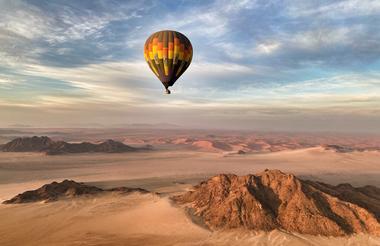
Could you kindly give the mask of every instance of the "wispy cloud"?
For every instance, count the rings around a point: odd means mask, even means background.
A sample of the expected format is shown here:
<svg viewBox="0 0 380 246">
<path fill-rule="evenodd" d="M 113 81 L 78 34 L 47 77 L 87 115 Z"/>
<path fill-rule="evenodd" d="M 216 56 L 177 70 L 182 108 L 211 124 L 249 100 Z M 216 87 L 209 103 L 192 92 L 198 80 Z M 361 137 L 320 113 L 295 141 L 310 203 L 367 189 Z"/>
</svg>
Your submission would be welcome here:
<svg viewBox="0 0 380 246">
<path fill-rule="evenodd" d="M 35 124 L 43 119 L 51 125 L 73 121 L 82 123 L 91 122 L 124 122 L 159 121 L 163 118 L 182 124 L 219 124 L 225 126 L 248 127 L 255 124 L 278 127 L 281 122 L 285 125 L 299 127 L 296 121 L 303 122 L 307 118 L 316 129 L 323 116 L 336 119 L 336 124 L 351 118 L 355 124 L 374 128 L 372 122 L 380 122 L 378 115 L 380 87 L 380 25 L 380 6 L 378 1 L 363 0 L 329 1 L 235 1 L 219 0 L 171 3 L 163 1 L 51 1 L 0 1 L 0 114 L 3 124 L 11 124 L 27 119 L 27 124 Z M 151 33 L 161 29 L 174 29 L 182 32 L 190 38 L 194 47 L 193 64 L 176 84 L 170 97 L 162 95 L 162 86 L 146 65 L 142 56 L 142 50 L 145 40 Z M 360 121 L 355 118 L 361 118 L 369 122 Z"/>
<path fill-rule="evenodd" d="M 303 3 L 298 2 L 300 1 L 289 1 L 288 13 L 293 17 L 309 17 L 341 19 L 348 18 L 365 16 L 378 15 L 380 11 L 380 5 L 379 1 L 373 0 L 345 0 L 343 1 L 336 1 L 328 2 L 325 4 L 320 4 L 320 2 L 310 1 L 302 1 Z"/>
</svg>

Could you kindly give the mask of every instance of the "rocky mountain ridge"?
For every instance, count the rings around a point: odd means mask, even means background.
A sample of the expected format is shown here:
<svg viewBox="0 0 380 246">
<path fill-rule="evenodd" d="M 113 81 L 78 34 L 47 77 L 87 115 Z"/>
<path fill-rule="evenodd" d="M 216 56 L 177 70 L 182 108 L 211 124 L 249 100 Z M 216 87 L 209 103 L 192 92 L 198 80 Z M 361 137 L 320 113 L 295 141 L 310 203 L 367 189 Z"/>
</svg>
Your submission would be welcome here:
<svg viewBox="0 0 380 246">
<path fill-rule="evenodd" d="M 184 194 L 172 197 L 174 202 L 184 207 L 193 219 L 212 230 L 222 230 L 238 228 L 268 231 L 278 229 L 305 234 L 332 236 L 340 236 L 358 233 L 367 233 L 380 236 L 380 188 L 369 186 L 355 188 L 347 184 L 334 186 L 312 181 L 304 181 L 291 174 L 286 174 L 278 170 L 265 170 L 264 172 L 253 175 L 239 176 L 232 174 L 221 174 L 201 183 Z"/>
<path fill-rule="evenodd" d="M 72 180 L 65 180 L 61 182 L 53 182 L 49 184 L 46 184 L 36 190 L 32 190 L 21 193 L 10 199 L 3 202 L 5 204 L 14 204 L 35 202 L 42 201 L 49 202 L 64 198 L 71 198 L 86 195 L 94 195 L 107 192 L 131 193 L 132 192 L 148 193 L 148 191 L 140 188 L 117 187 L 110 189 L 103 189 L 93 186 L 87 185 L 83 183 L 79 183 Z"/>
<path fill-rule="evenodd" d="M 54 155 L 72 153 L 90 153 L 94 152 L 105 153 L 116 153 L 131 152 L 141 150 L 147 150 L 151 147 L 136 148 L 113 140 L 108 140 L 104 142 L 97 144 L 87 142 L 77 143 L 70 143 L 62 141 L 54 141 L 48 137 L 44 136 L 39 137 L 35 136 L 33 137 L 27 137 L 17 138 L 1 146 L 0 145 L 0 149 L 4 152 L 44 152 L 49 155 Z"/>
</svg>

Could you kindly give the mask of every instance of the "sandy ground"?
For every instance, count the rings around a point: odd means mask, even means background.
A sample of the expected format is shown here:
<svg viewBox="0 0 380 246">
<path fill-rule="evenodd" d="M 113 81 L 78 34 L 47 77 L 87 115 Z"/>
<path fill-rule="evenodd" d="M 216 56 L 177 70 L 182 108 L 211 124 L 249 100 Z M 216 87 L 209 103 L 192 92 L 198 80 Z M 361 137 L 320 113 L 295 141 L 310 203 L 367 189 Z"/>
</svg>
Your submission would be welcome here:
<svg viewBox="0 0 380 246">
<path fill-rule="evenodd" d="M 285 151 L 266 154 L 256 154 L 225 156 L 221 154 L 189 151 L 155 151 L 143 153 L 103 154 L 87 154 L 56 156 L 48 156 L 37 153 L 0 153 L 0 202 L 28 189 L 34 189 L 48 182 L 70 179 L 85 182 L 92 182 L 103 187 L 123 186 L 139 187 L 157 191 L 162 188 L 171 187 L 179 182 L 194 184 L 214 174 L 225 173 L 247 174 L 259 172 L 265 169 L 279 169 L 286 172 L 290 172 L 308 179 L 312 179 L 334 184 L 347 182 L 356 186 L 372 184 L 380 187 L 380 152 L 367 152 L 337 153 L 317 148 L 312 148 L 303 150 Z"/>
<path fill-rule="evenodd" d="M 211 232 L 192 223 L 182 210 L 171 205 L 168 199 L 149 194 L 139 194 L 135 193 L 127 196 L 111 194 L 88 198 L 79 198 L 51 203 L 42 203 L 15 205 L 0 205 L 0 246 L 23 245 L 153 245 L 296 245 L 380 245 L 380 239 L 364 235 L 341 238 L 332 238 L 291 234 L 279 231 L 273 231 L 269 233 L 261 232 L 234 231 L 226 232 Z"/>
<path fill-rule="evenodd" d="M 0 245 L 219 245 L 380 245 L 380 239 L 364 235 L 342 238 L 331 238 L 289 234 L 285 232 L 258 233 L 238 231 L 212 233 L 191 223 L 182 210 L 170 204 L 167 197 L 175 193 L 182 192 L 201 180 L 218 173 L 230 173 L 243 174 L 259 172 L 267 168 L 291 172 L 304 177 L 334 184 L 348 182 L 357 186 L 369 184 L 380 186 L 380 152 L 347 153 L 343 154 L 324 150 L 321 147 L 301 150 L 287 151 L 265 154 L 235 155 L 226 156 L 222 154 L 187 151 L 154 151 L 147 153 L 103 154 L 87 154 L 60 156 L 47 156 L 35 153 L 0 153 L 0 201 L 10 198 L 23 191 L 37 188 L 46 183 L 68 179 L 85 182 L 105 188 L 120 186 L 139 187 L 163 193 L 159 196 L 134 194 L 129 196 L 111 195 L 60 201 L 46 204 L 40 203 L 17 205 L 0 205 Z"/>
<path fill-rule="evenodd" d="M 188 242 L 192 240 L 201 240 L 208 236 L 209 232 L 191 223 L 186 217 L 182 211 L 171 206 L 167 199 L 160 198 L 150 194 L 146 195 L 136 194 L 125 196 L 112 194 L 99 196 L 95 198 L 80 198 L 45 204 L 33 204 L 5 206 L 0 206 L 0 216 L 2 221 L 0 225 L 0 245 L 118 245 L 138 245 L 142 243 L 152 245 L 160 242 L 164 245 L 171 245 L 177 241 Z"/>
</svg>

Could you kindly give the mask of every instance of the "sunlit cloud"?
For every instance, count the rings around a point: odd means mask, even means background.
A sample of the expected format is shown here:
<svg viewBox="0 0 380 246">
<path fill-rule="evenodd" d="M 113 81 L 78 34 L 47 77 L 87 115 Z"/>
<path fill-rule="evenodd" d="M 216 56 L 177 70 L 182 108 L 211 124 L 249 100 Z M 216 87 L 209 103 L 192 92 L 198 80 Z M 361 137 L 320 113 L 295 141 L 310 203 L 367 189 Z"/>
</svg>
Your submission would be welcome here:
<svg viewBox="0 0 380 246">
<path fill-rule="evenodd" d="M 321 127 L 316 123 L 325 118 L 334 118 L 335 125 L 350 119 L 356 123 L 351 127 L 366 126 L 373 131 L 375 122 L 379 122 L 380 94 L 380 30 L 377 24 L 380 20 L 380 6 L 378 1 L 259 1 L 232 1 L 222 0 L 170 3 L 158 1 L 94 1 L 38 2 L 17 0 L 13 1 L 0 1 L 0 113 L 2 126 L 18 123 L 37 125 L 41 123 L 54 126 L 96 123 L 107 125 L 138 122 L 160 122 L 165 119 L 170 122 L 197 127 L 216 123 L 222 127 L 259 127 L 299 128 L 306 118 L 310 124 L 310 129 Z M 194 47 L 193 63 L 172 89 L 173 95 L 163 96 L 163 87 L 144 62 L 142 51 L 145 40 L 152 32 L 163 29 L 175 29 L 189 37 Z"/>
<path fill-rule="evenodd" d="M 280 48 L 281 44 L 277 42 L 265 42 L 267 43 L 262 43 L 258 44 L 256 48 L 255 47 L 255 52 L 259 54 L 270 54 L 274 52 Z"/>
</svg>

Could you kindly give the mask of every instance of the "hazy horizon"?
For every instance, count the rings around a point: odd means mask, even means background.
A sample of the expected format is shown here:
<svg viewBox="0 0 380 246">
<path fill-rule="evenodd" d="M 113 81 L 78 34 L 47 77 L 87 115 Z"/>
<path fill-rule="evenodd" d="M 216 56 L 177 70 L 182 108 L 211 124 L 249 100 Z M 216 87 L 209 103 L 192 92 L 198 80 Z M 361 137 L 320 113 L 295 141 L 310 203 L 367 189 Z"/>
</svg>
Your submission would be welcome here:
<svg viewBox="0 0 380 246">
<path fill-rule="evenodd" d="M 18 124 L 35 127 L 57 127 L 90 126 L 110 127 L 127 124 L 157 124 L 168 123 L 190 128 L 259 130 L 273 131 L 380 132 L 380 25 L 380 2 L 368 0 L 325 1 L 227 1 L 223 0 L 180 2 L 173 4 L 163 1 L 0 1 L 0 127 L 10 127 Z M 146 39 L 151 33 L 165 29 L 173 29 L 185 34 L 192 42 L 194 49 L 193 63 L 172 89 L 173 94 L 164 96 L 162 85 L 148 68 L 143 56 L 143 46 Z"/>
</svg>

